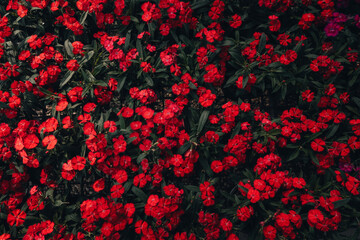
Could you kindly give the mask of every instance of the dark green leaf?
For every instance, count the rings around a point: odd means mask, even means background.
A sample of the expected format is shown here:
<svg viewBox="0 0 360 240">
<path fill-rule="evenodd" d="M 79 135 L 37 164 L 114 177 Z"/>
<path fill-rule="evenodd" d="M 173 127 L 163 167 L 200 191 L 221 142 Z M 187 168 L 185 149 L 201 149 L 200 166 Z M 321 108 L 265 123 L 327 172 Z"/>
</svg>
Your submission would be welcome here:
<svg viewBox="0 0 360 240">
<path fill-rule="evenodd" d="M 330 137 L 334 136 L 337 131 L 339 127 L 339 125 L 334 125 L 327 135 L 326 136 L 327 139 L 332 138 Z"/>
<path fill-rule="evenodd" d="M 202 131 L 205 124 L 208 118 L 210 111 L 208 110 L 204 110 L 201 115 L 198 123 L 197 134 L 198 134 Z"/>
<path fill-rule="evenodd" d="M 65 50 L 68 56 L 73 57 L 74 57 L 73 51 L 73 47 L 70 41 L 67 39 L 66 41 L 65 39 L 64 46 Z"/>
<path fill-rule="evenodd" d="M 185 188 L 192 192 L 200 192 L 200 190 L 198 186 L 189 185 L 185 185 L 184 188 Z"/>
<path fill-rule="evenodd" d="M 266 42 L 266 35 L 267 34 L 263 33 L 262 34 L 259 41 L 258 50 L 259 53 L 263 51 L 262 50 L 265 48 Z"/>
<path fill-rule="evenodd" d="M 299 155 L 300 151 L 298 150 L 294 151 L 293 150 L 292 155 L 291 153 L 287 161 L 291 161 L 296 159 Z"/>
<path fill-rule="evenodd" d="M 95 52 L 94 51 L 90 51 L 86 53 L 83 58 L 79 61 L 79 65 L 85 64 L 87 62 L 94 56 Z"/>
<path fill-rule="evenodd" d="M 344 199 L 333 202 L 334 206 L 334 208 L 339 208 L 346 205 L 350 200 L 350 198 L 345 198 L 347 199 Z"/>
<path fill-rule="evenodd" d="M 61 88 L 67 84 L 75 73 L 74 71 L 67 71 L 67 72 L 63 78 L 61 80 L 59 86 L 59 88 Z"/>
<path fill-rule="evenodd" d="M 135 186 L 131 186 L 133 187 L 131 189 L 134 194 L 142 200 L 142 202 L 146 202 L 148 198 L 146 194 L 145 194 L 143 190 Z"/>
</svg>

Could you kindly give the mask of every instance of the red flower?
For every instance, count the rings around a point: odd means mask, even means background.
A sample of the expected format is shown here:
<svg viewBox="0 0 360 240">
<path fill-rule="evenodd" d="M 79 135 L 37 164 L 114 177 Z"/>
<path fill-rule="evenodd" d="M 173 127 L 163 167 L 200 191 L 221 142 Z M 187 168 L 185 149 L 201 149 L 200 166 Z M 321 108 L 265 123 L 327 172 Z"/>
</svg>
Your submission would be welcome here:
<svg viewBox="0 0 360 240">
<path fill-rule="evenodd" d="M 25 220 L 26 216 L 26 214 L 25 212 L 20 210 L 21 209 L 16 209 L 9 213 L 7 217 L 7 221 L 10 226 L 13 226 L 15 223 L 15 226 L 19 226 L 23 224 Z"/>
<path fill-rule="evenodd" d="M 116 123 L 113 121 L 105 121 L 104 123 L 104 127 L 105 129 L 109 129 L 109 132 L 112 133 L 116 131 L 117 130 Z"/>
<path fill-rule="evenodd" d="M 39 141 L 38 137 L 34 134 L 31 134 L 27 135 L 24 139 L 24 147 L 27 149 L 32 149 L 36 147 L 38 145 Z"/>
<path fill-rule="evenodd" d="M 293 180 L 293 186 L 296 188 L 302 189 L 306 184 L 305 180 L 302 178 L 295 178 L 291 179 Z"/>
<path fill-rule="evenodd" d="M 219 139 L 219 135 L 213 131 L 207 131 L 204 136 L 206 140 L 207 141 L 215 144 L 217 143 Z"/>
<path fill-rule="evenodd" d="M 90 122 L 86 122 L 83 127 L 84 134 L 87 135 L 93 136 L 96 135 L 95 127 L 94 123 Z"/>
<path fill-rule="evenodd" d="M 91 113 L 90 112 L 94 111 L 95 107 L 96 109 L 96 104 L 94 103 L 88 103 L 83 106 L 83 111 L 87 113 Z"/>
<path fill-rule="evenodd" d="M 72 169 L 69 170 L 75 169 L 73 170 L 78 170 L 80 171 L 84 169 L 86 163 L 86 159 L 85 158 L 80 156 L 75 156 L 77 157 L 74 157 L 70 160 Z"/>
<path fill-rule="evenodd" d="M 242 20 L 240 16 L 236 14 L 232 16 L 232 20 L 229 23 L 229 25 L 233 28 L 237 28 L 241 26 L 242 24 Z"/>
<path fill-rule="evenodd" d="M 61 111 L 65 110 L 68 105 L 68 101 L 64 99 L 62 99 L 57 103 L 56 107 L 56 111 L 62 112 Z"/>
<path fill-rule="evenodd" d="M 302 16 L 302 17 L 298 24 L 300 28 L 302 28 L 304 30 L 309 29 L 311 25 L 311 24 L 315 19 L 315 15 L 311 13 L 304 13 Z"/>
<path fill-rule="evenodd" d="M 29 44 L 30 48 L 34 49 L 39 48 L 41 48 L 42 44 L 42 42 L 40 38 L 39 39 L 37 35 L 31 35 L 29 39 L 27 41 Z"/>
<path fill-rule="evenodd" d="M 112 177 L 120 184 L 121 184 L 127 181 L 128 179 L 128 175 L 126 171 L 122 169 L 121 169 L 117 171 L 116 172 Z"/>
<path fill-rule="evenodd" d="M 181 155 L 180 154 L 176 154 L 170 159 L 170 163 L 174 166 L 179 167 L 184 161 Z"/>
<path fill-rule="evenodd" d="M 121 185 L 120 184 L 116 185 L 113 185 L 110 190 L 111 192 L 111 198 L 121 198 L 122 194 L 125 192 L 125 188 Z"/>
<path fill-rule="evenodd" d="M 313 209 L 308 212 L 308 220 L 307 220 L 310 226 L 314 227 L 317 223 L 321 223 L 324 219 L 324 215 L 322 213 L 319 209 Z"/>
<path fill-rule="evenodd" d="M 276 215 L 276 224 L 280 227 L 282 228 L 287 227 L 290 225 L 290 219 L 288 215 L 284 213 L 279 213 L 281 214 Z"/>
<path fill-rule="evenodd" d="M 133 116 L 134 112 L 134 110 L 128 107 L 123 107 L 118 113 L 117 115 L 120 115 L 121 113 L 122 117 L 127 118 L 129 118 Z"/>
<path fill-rule="evenodd" d="M 287 50 L 286 53 L 280 56 L 280 62 L 285 65 L 291 64 L 290 63 L 295 61 L 297 58 L 297 53 L 295 51 L 291 50 Z"/>
<path fill-rule="evenodd" d="M 232 222 L 229 220 L 225 218 L 222 218 L 220 221 L 220 227 L 225 231 L 231 231 L 233 226 Z"/>
<path fill-rule="evenodd" d="M 83 55 L 84 51 L 83 48 L 84 44 L 79 41 L 76 41 L 72 43 L 73 50 L 73 54 L 75 55 L 79 54 L 83 56 L 84 54 Z"/>
<path fill-rule="evenodd" d="M 5 137 L 10 134 L 11 130 L 8 124 L 4 123 L 1 123 L 0 126 L 0 137 Z"/>
<path fill-rule="evenodd" d="M 42 143 L 45 148 L 46 146 L 48 150 L 50 150 L 54 148 L 57 143 L 57 140 L 55 136 L 53 135 L 48 135 L 50 136 L 46 136 L 42 141 Z"/>
<path fill-rule="evenodd" d="M 199 97 L 199 102 L 203 107 L 207 107 L 211 106 L 216 98 L 216 95 L 211 93 L 211 92 L 212 91 L 207 89 L 205 93 L 201 94 L 200 99 Z"/>
<path fill-rule="evenodd" d="M 238 208 L 237 211 L 237 217 L 239 220 L 244 222 L 248 220 L 254 213 L 252 206 L 243 206 L 245 207 Z"/>
<path fill-rule="evenodd" d="M 70 181 L 75 177 L 76 173 L 72 168 L 71 164 L 68 162 L 69 163 L 64 163 L 62 167 L 61 176 L 65 179 L 69 181 Z"/>
<path fill-rule="evenodd" d="M 155 206 L 159 203 L 159 199 L 158 195 L 150 195 L 147 201 L 147 204 L 151 206 Z"/>
<path fill-rule="evenodd" d="M 93 188 L 95 192 L 99 192 L 105 188 L 105 179 L 103 178 L 96 180 L 93 185 Z"/>
<path fill-rule="evenodd" d="M 270 25 L 269 27 L 270 31 L 277 32 L 280 28 L 281 24 L 277 16 L 275 15 L 271 15 L 270 17 L 269 15 Z"/>
<path fill-rule="evenodd" d="M 67 68 L 71 71 L 77 71 L 79 67 L 79 65 L 77 61 L 78 60 L 73 59 L 69 61 L 66 65 Z"/>
<path fill-rule="evenodd" d="M 109 236 L 113 233 L 114 227 L 111 223 L 107 222 L 104 222 L 101 228 L 101 232 L 103 236 L 104 235 L 106 237 L 111 237 Z"/>
<path fill-rule="evenodd" d="M 11 235 L 7 233 L 3 233 L 5 234 L 0 235 L 0 240 L 5 240 L 10 239 Z"/>
<path fill-rule="evenodd" d="M 260 192 L 257 190 L 253 188 L 251 188 L 248 190 L 247 197 L 250 201 L 251 203 L 255 203 L 259 201 L 260 199 Z"/>
<path fill-rule="evenodd" d="M 219 173 L 219 172 L 223 171 L 223 165 L 221 161 L 217 160 L 213 161 L 211 164 L 211 168 L 215 173 Z"/>
<path fill-rule="evenodd" d="M 314 94 L 315 93 L 311 92 L 311 90 L 304 90 L 306 91 L 302 92 L 301 96 L 302 96 L 303 101 L 312 102 L 312 101 L 314 98 Z"/>
<path fill-rule="evenodd" d="M 83 88 L 79 86 L 73 88 L 66 94 L 68 95 L 71 102 L 75 102 L 79 100 L 82 100 L 83 98 L 82 96 Z"/>
<path fill-rule="evenodd" d="M 318 138 L 316 139 L 315 140 L 311 142 L 311 147 L 314 151 L 321 152 L 325 149 L 324 148 L 325 144 L 326 146 L 325 141 L 321 140 L 323 139 Z"/>
<path fill-rule="evenodd" d="M 63 128 L 66 129 L 73 128 L 73 122 L 70 117 L 71 116 L 65 116 L 63 120 L 62 119 Z"/>
<path fill-rule="evenodd" d="M 20 15 L 18 16 L 22 18 L 26 16 L 28 12 L 28 9 L 24 6 L 20 4 L 19 5 L 19 6 L 17 10 L 17 14 Z"/>
<path fill-rule="evenodd" d="M 114 138 L 113 140 L 114 144 L 113 145 L 114 151 L 116 154 L 120 153 L 125 152 L 127 144 L 122 135 L 121 134 L 118 138 Z"/>
<path fill-rule="evenodd" d="M 276 228 L 271 225 L 267 225 L 269 226 L 265 226 L 263 230 L 264 235 L 267 240 L 274 240 L 276 237 L 276 232 L 277 234 Z"/>
<path fill-rule="evenodd" d="M 224 10 L 224 6 L 225 6 L 224 2 L 219 0 L 215 0 L 213 3 L 211 8 L 208 14 L 209 16 L 212 20 L 216 20 L 220 18 L 220 16 Z"/>
<path fill-rule="evenodd" d="M 141 9 L 145 12 L 144 13 L 142 16 L 142 20 L 146 22 L 148 22 L 152 20 L 157 20 L 161 18 L 161 13 L 159 8 L 156 8 L 156 4 L 150 3 L 151 2 L 146 2 L 141 5 Z"/>
<path fill-rule="evenodd" d="M 266 185 L 265 181 L 264 181 L 260 179 L 256 179 L 255 181 L 254 179 L 254 188 L 255 188 L 260 191 L 264 191 L 266 186 Z"/>
</svg>

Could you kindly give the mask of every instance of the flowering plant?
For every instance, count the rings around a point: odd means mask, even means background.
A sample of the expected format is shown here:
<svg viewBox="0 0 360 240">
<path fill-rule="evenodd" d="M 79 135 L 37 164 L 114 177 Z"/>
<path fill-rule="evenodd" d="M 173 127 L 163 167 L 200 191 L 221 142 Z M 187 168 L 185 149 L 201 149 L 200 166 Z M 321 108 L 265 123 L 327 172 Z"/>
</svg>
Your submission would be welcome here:
<svg viewBox="0 0 360 240">
<path fill-rule="evenodd" d="M 167 0 L 145 1 L 123 0 L 8 0 L 0 5 L 0 239 L 173 239 L 177 240 L 220 239 L 236 240 L 246 236 L 250 239 L 354 239 L 360 235 L 360 176 L 360 68 L 359 50 L 360 0 L 262 0 L 256 1 L 234 0 Z"/>
</svg>

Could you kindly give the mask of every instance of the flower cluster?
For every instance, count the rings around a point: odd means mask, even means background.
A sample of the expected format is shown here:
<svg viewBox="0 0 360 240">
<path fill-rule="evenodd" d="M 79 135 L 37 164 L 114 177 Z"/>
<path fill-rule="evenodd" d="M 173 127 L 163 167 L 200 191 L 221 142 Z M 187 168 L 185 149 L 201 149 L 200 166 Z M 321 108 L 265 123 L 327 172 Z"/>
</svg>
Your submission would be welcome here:
<svg viewBox="0 0 360 240">
<path fill-rule="evenodd" d="M 129 0 L 100 1 L 90 0 L 65 1 L 30 0 L 26 1 L 8 0 L 0 11 L 0 239 L 144 239 L 176 240 L 217 239 L 238 240 L 244 235 L 256 239 L 339 239 L 343 230 L 360 228 L 354 218 L 359 215 L 360 192 L 360 116 L 360 61 L 359 56 L 360 2 L 356 0 L 337 1 L 327 0 L 192 1 L 184 0 L 135 1 Z"/>
</svg>

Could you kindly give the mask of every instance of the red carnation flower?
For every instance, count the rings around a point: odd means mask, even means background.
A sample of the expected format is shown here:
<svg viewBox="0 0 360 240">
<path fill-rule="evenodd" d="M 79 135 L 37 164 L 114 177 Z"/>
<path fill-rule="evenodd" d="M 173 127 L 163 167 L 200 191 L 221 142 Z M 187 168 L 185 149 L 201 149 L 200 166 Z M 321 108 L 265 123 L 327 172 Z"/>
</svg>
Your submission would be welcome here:
<svg viewBox="0 0 360 240">
<path fill-rule="evenodd" d="M 38 145 L 39 141 L 38 137 L 34 134 L 30 134 L 26 136 L 24 140 L 24 147 L 27 149 L 31 149 L 35 148 Z"/>
<path fill-rule="evenodd" d="M 276 232 L 277 234 L 276 228 L 270 225 L 269 225 L 265 227 L 264 226 L 263 232 L 266 239 L 270 240 L 274 240 L 276 237 Z"/>
<path fill-rule="evenodd" d="M 94 182 L 93 187 L 94 191 L 99 192 L 105 188 L 105 180 L 106 179 L 102 178 Z"/>
<path fill-rule="evenodd" d="M 229 23 L 232 28 L 237 28 L 241 26 L 242 25 L 242 21 L 241 16 L 240 16 L 236 14 L 232 16 L 232 20 Z"/>
<path fill-rule="evenodd" d="M 48 150 L 50 150 L 54 148 L 57 143 L 57 140 L 55 136 L 53 135 L 48 135 L 50 136 L 46 136 L 42 141 L 42 143 L 45 148 L 46 146 Z"/>
<path fill-rule="evenodd" d="M 325 142 L 325 141 L 319 138 L 315 139 L 315 140 L 311 142 L 311 147 L 314 151 L 321 152 L 324 150 Z"/>
<path fill-rule="evenodd" d="M 213 161 L 211 164 L 211 168 L 215 173 L 219 173 L 219 172 L 223 171 L 223 165 L 221 161 L 217 160 Z"/>
<path fill-rule="evenodd" d="M 73 60 L 75 59 L 71 60 L 66 64 L 66 67 L 71 71 L 77 71 L 79 67 L 79 65 L 77 61 L 78 60 Z"/>
<path fill-rule="evenodd" d="M 21 209 L 14 209 L 7 217 L 7 221 L 10 226 L 13 226 L 15 223 L 15 226 L 19 226 L 23 224 L 25 220 L 26 216 L 26 214 L 25 212 L 20 210 Z"/>
</svg>

